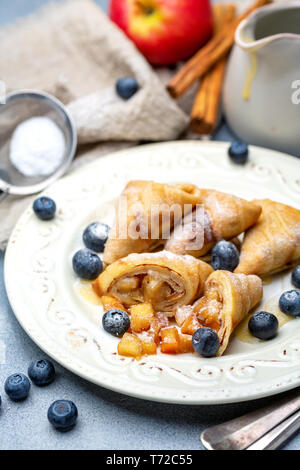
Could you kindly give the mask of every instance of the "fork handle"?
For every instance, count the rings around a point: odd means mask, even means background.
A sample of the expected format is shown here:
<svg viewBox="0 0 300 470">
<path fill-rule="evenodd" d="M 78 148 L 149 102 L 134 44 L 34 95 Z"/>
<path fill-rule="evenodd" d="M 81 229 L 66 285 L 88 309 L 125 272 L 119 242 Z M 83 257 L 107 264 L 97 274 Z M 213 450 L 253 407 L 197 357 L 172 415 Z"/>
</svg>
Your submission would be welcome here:
<svg viewBox="0 0 300 470">
<path fill-rule="evenodd" d="M 203 432 L 201 436 L 202 443 L 207 450 L 243 450 L 247 448 L 267 433 L 300 409 L 300 401 L 299 390 L 298 388 L 293 398 L 287 397 L 275 403 L 257 411 L 252 412 L 241 417 L 219 425 L 211 427 Z"/>
<path fill-rule="evenodd" d="M 269 432 L 260 439 L 253 444 L 246 449 L 248 450 L 276 450 L 298 430 L 300 426 L 300 411 L 298 411 Z"/>
</svg>

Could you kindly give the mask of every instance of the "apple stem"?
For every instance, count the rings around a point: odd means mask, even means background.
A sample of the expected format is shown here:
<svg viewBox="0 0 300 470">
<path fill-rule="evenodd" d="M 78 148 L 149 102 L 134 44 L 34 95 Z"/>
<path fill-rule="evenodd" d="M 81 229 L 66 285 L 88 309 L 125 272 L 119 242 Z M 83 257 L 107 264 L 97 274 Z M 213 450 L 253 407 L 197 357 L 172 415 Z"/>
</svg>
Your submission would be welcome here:
<svg viewBox="0 0 300 470">
<path fill-rule="evenodd" d="M 145 5 L 143 2 L 139 1 L 136 1 L 136 5 L 139 7 L 143 14 L 147 15 L 148 16 L 152 15 L 155 11 L 154 7 L 148 4 L 149 5 Z"/>
</svg>

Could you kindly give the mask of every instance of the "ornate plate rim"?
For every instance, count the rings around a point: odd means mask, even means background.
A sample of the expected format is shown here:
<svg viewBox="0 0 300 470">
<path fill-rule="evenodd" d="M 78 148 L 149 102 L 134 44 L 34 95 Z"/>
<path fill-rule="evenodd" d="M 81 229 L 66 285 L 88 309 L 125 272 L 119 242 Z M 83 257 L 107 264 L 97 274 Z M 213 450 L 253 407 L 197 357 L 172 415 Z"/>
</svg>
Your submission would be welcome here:
<svg viewBox="0 0 300 470">
<path fill-rule="evenodd" d="M 14 268 L 13 263 L 13 257 L 14 247 L 13 240 L 26 224 L 28 218 L 32 213 L 31 204 L 17 222 L 11 235 L 5 255 L 4 270 L 4 276 L 7 293 L 14 314 L 25 331 L 40 348 L 59 363 L 74 373 L 89 381 L 119 393 L 147 400 L 162 402 L 184 404 L 219 404 L 246 401 L 256 399 L 283 392 L 300 385 L 300 373 L 294 372 L 280 376 L 280 380 L 269 380 L 266 384 L 260 383 L 258 387 L 248 384 L 240 385 L 234 388 L 225 387 L 216 394 L 212 388 L 200 389 L 189 391 L 182 389 L 169 389 L 159 386 L 150 391 L 146 383 L 138 387 L 129 386 L 105 373 L 95 374 L 95 367 L 87 364 L 60 345 L 56 344 L 34 320 L 33 316 L 25 314 L 22 303 L 17 294 L 12 276 Z M 124 158 L 124 155 L 140 151 L 146 148 L 150 150 L 168 146 L 199 146 L 199 150 L 203 146 L 218 146 L 226 151 L 229 142 L 221 142 L 211 141 L 207 142 L 195 141 L 174 141 L 176 142 L 157 143 L 123 150 L 108 154 L 86 165 L 73 173 L 63 178 L 63 180 L 68 180 L 79 174 L 82 170 L 86 171 L 98 165 L 100 161 L 107 161 L 111 156 Z M 249 147 L 255 152 L 263 152 L 276 160 L 278 158 L 285 160 L 291 164 L 296 165 L 300 163 L 296 158 L 276 151 L 254 146 Z M 50 193 L 53 186 L 60 184 L 62 180 L 59 181 L 47 189 L 46 193 Z"/>
</svg>

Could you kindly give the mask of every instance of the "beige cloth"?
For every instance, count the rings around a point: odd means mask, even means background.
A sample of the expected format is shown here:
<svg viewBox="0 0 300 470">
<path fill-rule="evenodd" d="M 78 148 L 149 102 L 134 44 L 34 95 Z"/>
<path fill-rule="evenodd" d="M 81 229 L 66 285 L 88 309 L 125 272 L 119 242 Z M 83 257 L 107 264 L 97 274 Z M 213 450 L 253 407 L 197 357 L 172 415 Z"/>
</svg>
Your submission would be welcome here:
<svg viewBox="0 0 300 470">
<path fill-rule="evenodd" d="M 1 53 L 0 58 L 0 79 L 5 82 L 7 91 L 28 88 L 41 89 L 53 94 L 66 104 L 74 119 L 77 129 L 79 143 L 99 143 L 91 150 L 80 149 L 81 158 L 75 160 L 72 167 L 88 162 L 105 154 L 135 144 L 140 140 L 175 140 L 187 126 L 188 119 L 186 115 L 169 96 L 162 82 L 134 45 L 107 17 L 97 5 L 90 0 L 67 0 L 61 4 L 49 4 L 36 13 L 0 30 Z M 17 219 L 32 198 L 21 198 L 10 196 L 0 204 L 0 248 L 4 246 Z M 129 101 L 124 101 L 115 94 L 115 81 L 122 76 L 135 76 L 141 88 Z M 108 140 L 106 144 L 98 144 Z"/>
<path fill-rule="evenodd" d="M 67 105 L 77 125 L 79 143 L 113 140 L 171 140 L 177 138 L 187 125 L 187 117 L 169 96 L 158 77 L 130 40 L 113 24 L 96 4 L 89 0 L 68 0 L 61 4 L 50 4 L 25 20 L 18 21 L 16 25 L 3 28 L 0 34 L 1 53 L 0 58 L 0 75 L 8 90 L 24 88 L 38 88 L 52 93 Z M 115 81 L 122 76 L 135 76 L 140 86 L 140 90 L 132 99 L 125 101 L 118 97 L 115 91 Z"/>
</svg>

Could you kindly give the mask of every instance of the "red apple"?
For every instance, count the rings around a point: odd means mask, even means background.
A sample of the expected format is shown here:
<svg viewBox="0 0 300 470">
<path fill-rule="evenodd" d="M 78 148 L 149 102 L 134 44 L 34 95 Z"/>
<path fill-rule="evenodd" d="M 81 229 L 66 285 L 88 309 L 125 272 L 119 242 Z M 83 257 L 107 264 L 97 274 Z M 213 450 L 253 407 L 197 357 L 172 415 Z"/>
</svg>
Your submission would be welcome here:
<svg viewBox="0 0 300 470">
<path fill-rule="evenodd" d="M 194 53 L 209 39 L 212 33 L 213 21 L 210 0 L 110 0 L 110 17 L 126 34 L 135 44 L 152 65 L 165 65 L 172 64 L 190 57 Z"/>
</svg>

